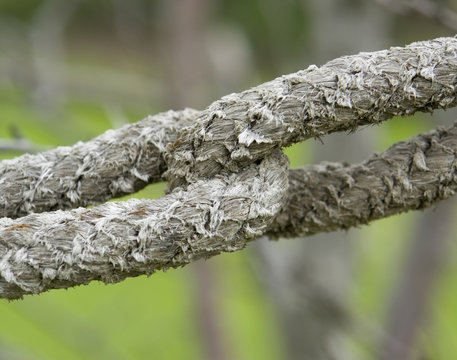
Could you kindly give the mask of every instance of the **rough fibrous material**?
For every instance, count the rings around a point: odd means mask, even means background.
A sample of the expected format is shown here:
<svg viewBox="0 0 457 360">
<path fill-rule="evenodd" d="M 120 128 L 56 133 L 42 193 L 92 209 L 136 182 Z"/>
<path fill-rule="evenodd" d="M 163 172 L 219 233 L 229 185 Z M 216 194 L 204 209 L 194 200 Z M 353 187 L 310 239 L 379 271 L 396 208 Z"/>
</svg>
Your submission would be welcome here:
<svg viewBox="0 0 457 360">
<path fill-rule="evenodd" d="M 300 141 L 337 131 L 351 131 L 362 125 L 378 123 L 397 115 L 407 115 L 419 111 L 430 111 L 455 105 L 457 80 L 457 38 L 442 38 L 432 41 L 414 43 L 406 47 L 342 57 L 332 61 L 319 68 L 315 66 L 293 74 L 286 75 L 241 93 L 229 95 L 214 103 L 200 115 L 193 126 L 182 131 L 176 145 L 167 157 L 169 169 L 168 176 L 171 186 L 182 186 L 195 178 L 210 177 L 224 168 L 235 171 L 262 157 L 274 148 L 287 146 Z"/>
<path fill-rule="evenodd" d="M 161 113 L 115 131 L 110 131 L 89 142 L 61 148 L 35 155 L 26 155 L 0 163 L 0 216 L 17 217 L 28 213 L 70 208 L 100 203 L 108 199 L 136 191 L 147 184 L 161 180 L 162 174 L 167 167 L 163 157 L 166 148 L 171 178 L 175 178 L 176 185 L 183 185 L 182 177 L 209 176 L 223 167 L 234 170 L 263 156 L 271 149 L 335 131 L 353 130 L 359 125 L 375 123 L 393 116 L 454 106 L 456 100 L 457 66 L 457 38 L 441 38 L 432 41 L 415 43 L 405 47 L 344 57 L 334 60 L 319 68 L 315 67 L 282 77 L 245 92 L 226 96 L 201 113 L 191 109 Z"/>
<path fill-rule="evenodd" d="M 160 181 L 166 168 L 163 153 L 167 144 L 176 140 L 177 130 L 192 123 L 198 114 L 195 110 L 188 109 L 178 112 L 170 111 L 146 118 L 134 124 L 127 125 L 117 130 L 110 130 L 102 135 L 84 143 L 80 142 L 70 147 L 61 147 L 42 153 L 31 155 L 27 154 L 11 160 L 5 160 L 0 163 L 0 217 L 17 217 L 26 215 L 32 212 L 39 212 L 60 209 L 67 209 L 100 203 L 112 198 L 135 192 L 149 183 Z"/>
<path fill-rule="evenodd" d="M 6 218 L 0 219 L 0 294 L 9 298 L 17 298 L 29 293 L 38 293 L 49 289 L 62 288 L 87 283 L 93 280 L 101 280 L 105 282 L 117 282 L 128 276 L 150 274 L 156 270 L 185 265 L 189 262 L 225 251 L 232 251 L 244 248 L 247 242 L 262 235 L 282 207 L 288 187 L 287 177 L 288 161 L 279 149 L 256 165 L 252 165 L 237 174 L 223 172 L 209 181 L 198 181 L 190 185 L 186 191 L 176 191 L 158 200 L 131 200 L 123 202 L 110 202 L 91 209 L 81 208 L 66 212 L 61 211 L 39 214 L 33 214 L 17 220 Z"/>
<path fill-rule="evenodd" d="M 454 106 L 456 102 L 457 66 L 457 39 L 442 38 L 400 48 L 339 58 L 319 68 L 313 66 L 297 73 L 284 76 L 242 93 L 228 95 L 201 112 L 191 110 L 163 113 L 106 133 L 90 141 L 34 155 L 26 155 L 0 163 L 0 238 L 0 297 L 15 298 L 56 288 L 64 288 L 97 280 L 112 282 L 170 267 L 182 266 L 196 259 L 243 248 L 247 242 L 265 234 L 272 237 L 305 235 L 355 226 L 396 213 L 423 208 L 453 195 L 456 185 L 454 164 L 457 147 L 457 126 L 421 135 L 400 143 L 358 165 L 325 164 L 287 171 L 287 162 L 279 149 L 290 144 L 336 131 L 352 130 L 361 125 L 376 123 L 394 116 Z M 57 209 L 69 209 L 99 203 L 120 195 L 134 192 L 149 183 L 158 181 L 165 175 L 169 182 L 170 194 L 158 200 L 133 200 L 103 204 L 90 209 L 48 212 Z"/>
<path fill-rule="evenodd" d="M 453 196 L 457 190 L 457 123 L 451 127 L 438 129 L 429 133 L 419 135 L 408 140 L 397 143 L 381 154 L 376 154 L 362 163 L 353 165 L 337 163 L 324 163 L 291 170 L 289 174 L 289 190 L 286 204 L 269 229 L 268 234 L 272 237 L 286 237 L 303 236 L 340 229 L 346 229 L 368 223 L 374 220 L 411 210 L 423 209 Z"/>
</svg>

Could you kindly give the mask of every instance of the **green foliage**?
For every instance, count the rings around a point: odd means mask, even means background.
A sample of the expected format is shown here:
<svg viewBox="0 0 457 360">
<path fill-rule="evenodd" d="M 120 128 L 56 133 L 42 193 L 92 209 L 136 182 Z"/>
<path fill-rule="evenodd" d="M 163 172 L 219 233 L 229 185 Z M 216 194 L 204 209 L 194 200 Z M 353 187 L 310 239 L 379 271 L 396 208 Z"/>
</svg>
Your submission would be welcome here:
<svg viewBox="0 0 457 360">
<path fill-rule="evenodd" d="M 39 6 L 42 1 L 40 0 L 23 0 L 19 1 L 0 1 L 0 13 L 6 16 L 12 16 L 24 20 L 29 20 L 33 15 L 35 11 Z"/>
</svg>

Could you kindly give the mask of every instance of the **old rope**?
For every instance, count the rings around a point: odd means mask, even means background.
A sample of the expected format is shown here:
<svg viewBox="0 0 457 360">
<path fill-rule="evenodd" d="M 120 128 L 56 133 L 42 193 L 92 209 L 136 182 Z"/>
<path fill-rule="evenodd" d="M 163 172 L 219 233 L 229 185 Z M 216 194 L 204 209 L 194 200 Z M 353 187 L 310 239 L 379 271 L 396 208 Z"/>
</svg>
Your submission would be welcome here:
<svg viewBox="0 0 457 360">
<path fill-rule="evenodd" d="M 457 138 L 455 128 L 440 130 L 395 145 L 384 154 L 352 167 L 328 164 L 318 167 L 289 171 L 287 160 L 279 148 L 336 131 L 352 130 L 361 125 L 378 122 L 396 116 L 456 105 L 457 42 L 456 38 L 442 38 L 431 41 L 415 43 L 405 47 L 339 58 L 319 68 L 315 66 L 274 80 L 239 94 L 231 94 L 214 103 L 203 112 L 191 110 L 163 113 L 115 131 L 110 131 L 91 141 L 35 155 L 26 155 L 0 163 L 0 277 L 0 297 L 11 299 L 58 288 L 65 288 L 98 280 L 112 282 L 170 267 L 182 266 L 196 259 L 243 248 L 247 242 L 265 234 L 276 236 L 280 233 L 291 236 L 354 226 L 393 213 L 422 207 L 452 195 L 456 188 L 454 166 Z M 158 181 L 163 175 L 168 179 L 170 193 L 159 200 L 137 200 L 105 203 L 90 209 L 81 208 L 65 211 L 45 212 L 56 209 L 69 209 L 102 202 L 119 195 L 134 192 L 148 183 Z M 366 183 L 367 179 L 388 195 L 402 193 L 402 203 L 398 204 L 388 196 L 382 199 Z M 366 210 L 353 207 L 354 201 L 369 205 Z M 425 187 L 421 180 L 426 172 L 432 174 Z M 438 172 L 445 177 L 436 182 L 432 176 Z M 412 190 L 420 195 L 418 202 L 411 195 Z"/>
</svg>

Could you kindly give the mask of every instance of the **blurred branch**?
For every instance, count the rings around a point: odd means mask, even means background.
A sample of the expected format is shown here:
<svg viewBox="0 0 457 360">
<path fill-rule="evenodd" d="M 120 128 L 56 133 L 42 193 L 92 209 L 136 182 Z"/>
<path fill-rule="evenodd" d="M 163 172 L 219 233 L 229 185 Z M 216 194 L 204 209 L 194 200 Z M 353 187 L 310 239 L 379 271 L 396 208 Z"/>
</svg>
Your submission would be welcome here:
<svg viewBox="0 0 457 360">
<path fill-rule="evenodd" d="M 395 13 L 401 15 L 417 14 L 437 22 L 451 30 L 457 33 L 457 13 L 451 9 L 438 2 L 440 1 L 426 0 L 411 0 L 407 1 L 389 0 L 373 0 L 377 3 Z"/>
<path fill-rule="evenodd" d="M 49 147 L 31 142 L 31 141 L 23 137 L 23 136 L 19 129 L 15 125 L 10 125 L 9 132 L 11 133 L 12 139 L 0 139 L 0 152 L 15 152 L 36 153 L 40 151 L 44 151 L 49 149 Z"/>
<path fill-rule="evenodd" d="M 30 31 L 30 37 L 32 45 L 36 81 L 35 100 L 38 106 L 45 109 L 53 108 L 62 101 L 64 93 L 61 82 L 64 59 L 64 39 L 65 31 L 69 21 L 80 3 L 85 0 L 69 0 L 65 1 L 55 0 L 44 0 L 37 8 Z"/>
<path fill-rule="evenodd" d="M 47 148 L 44 146 L 33 143 L 28 140 L 24 139 L 0 139 L 0 152 L 15 152 L 36 153 L 44 150 Z"/>
<path fill-rule="evenodd" d="M 147 6 L 144 1 L 132 0 L 127 2 L 123 0 L 111 0 L 113 12 L 114 24 L 119 37 L 126 46 L 134 44 L 140 44 L 145 41 L 143 37 L 143 31 L 142 27 L 148 22 L 147 14 L 148 16 Z"/>
<path fill-rule="evenodd" d="M 171 93 L 167 102 L 174 108 L 181 108 L 186 104 L 194 104 L 202 92 L 197 90 L 202 88 L 202 81 L 205 77 L 201 76 L 207 69 L 207 55 L 202 48 L 203 29 L 210 16 L 209 11 L 211 2 L 206 0 L 176 0 L 167 3 L 166 30 L 166 47 L 170 55 L 165 60 L 164 68 L 168 70 L 166 85 L 170 87 Z M 226 336 L 222 333 L 221 315 L 217 308 L 219 302 L 218 293 L 214 291 L 217 284 L 213 276 L 214 269 L 211 263 L 203 262 L 198 262 L 193 269 L 193 273 L 197 288 L 195 295 L 195 315 L 196 325 L 199 330 L 201 345 L 205 352 L 205 358 L 215 360 L 222 360 L 230 358 L 227 351 L 229 348 L 226 343 Z"/>
<path fill-rule="evenodd" d="M 403 267 L 393 292 L 390 306 L 387 313 L 388 322 L 385 329 L 385 335 L 381 337 L 381 342 L 378 350 L 379 360 L 402 359 L 413 359 L 421 328 L 427 323 L 429 312 L 430 298 L 439 279 L 440 271 L 444 266 L 449 248 L 449 243 L 453 229 L 455 214 L 456 201 L 447 201 L 435 209 L 424 212 L 421 217 L 405 259 L 401 262 Z"/>
</svg>

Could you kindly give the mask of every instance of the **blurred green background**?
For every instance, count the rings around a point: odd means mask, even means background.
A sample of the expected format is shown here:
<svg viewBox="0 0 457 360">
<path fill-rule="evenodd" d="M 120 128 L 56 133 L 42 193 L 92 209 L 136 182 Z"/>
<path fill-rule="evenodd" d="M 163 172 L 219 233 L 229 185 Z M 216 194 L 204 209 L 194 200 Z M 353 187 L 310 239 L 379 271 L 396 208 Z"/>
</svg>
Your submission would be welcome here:
<svg viewBox="0 0 457 360">
<path fill-rule="evenodd" d="M 241 252 L 223 255 L 179 269 L 106 286 L 100 283 L 47 293 L 12 302 L 0 301 L 0 359 L 403 359 L 450 359 L 457 356 L 457 252 L 452 240 L 457 232 L 453 216 L 456 205 L 452 200 L 431 211 L 396 216 L 359 229 L 301 239 L 272 242 L 262 238 Z M 453 35 L 457 30 L 456 1 L 322 0 L 249 0 L 178 0 L 174 1 L 122 0 L 0 0 L 0 141 L 27 141 L 32 151 L 87 140 L 105 131 L 161 111 L 189 107 L 202 109 L 218 98 L 313 64 L 319 65 L 338 56 L 404 45 L 413 41 Z M 360 161 L 374 151 L 382 151 L 395 142 L 455 120 L 455 110 L 398 119 L 351 134 L 332 135 L 323 139 L 323 144 L 311 141 L 286 149 L 293 166 L 322 161 Z M 165 184 L 155 184 L 134 195 L 140 197 L 160 197 Z M 0 153 L 2 159 L 21 155 L 13 150 Z"/>
</svg>

